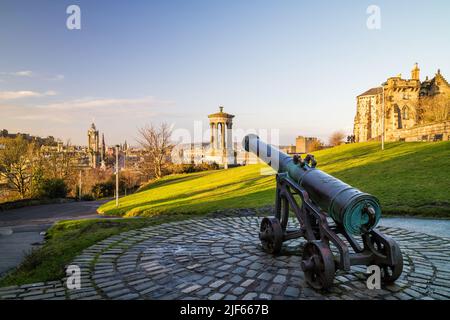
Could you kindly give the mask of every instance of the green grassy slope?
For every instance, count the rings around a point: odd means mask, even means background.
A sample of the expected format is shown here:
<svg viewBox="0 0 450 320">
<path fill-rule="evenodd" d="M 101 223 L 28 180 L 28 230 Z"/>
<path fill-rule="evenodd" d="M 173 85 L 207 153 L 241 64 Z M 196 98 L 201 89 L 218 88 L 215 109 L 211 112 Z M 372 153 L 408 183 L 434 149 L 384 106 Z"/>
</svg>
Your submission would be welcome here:
<svg viewBox="0 0 450 320">
<path fill-rule="evenodd" d="M 382 204 L 384 213 L 443 216 L 450 217 L 450 142 L 428 143 L 399 143 L 387 143 L 384 151 L 380 151 L 380 143 L 365 143 L 344 145 L 314 153 L 319 163 L 319 168 L 362 190 L 378 197 Z M 110 202 L 100 207 L 99 212 L 107 214 L 130 216 L 142 215 L 149 216 L 165 213 L 205 213 L 224 208 L 235 208 L 256 207 L 272 204 L 274 200 L 274 176 L 260 175 L 261 169 L 266 169 L 266 165 L 253 165 L 230 169 L 189 174 L 168 176 L 144 188 L 139 192 L 120 199 L 120 208 L 115 208 L 115 202 Z"/>
</svg>

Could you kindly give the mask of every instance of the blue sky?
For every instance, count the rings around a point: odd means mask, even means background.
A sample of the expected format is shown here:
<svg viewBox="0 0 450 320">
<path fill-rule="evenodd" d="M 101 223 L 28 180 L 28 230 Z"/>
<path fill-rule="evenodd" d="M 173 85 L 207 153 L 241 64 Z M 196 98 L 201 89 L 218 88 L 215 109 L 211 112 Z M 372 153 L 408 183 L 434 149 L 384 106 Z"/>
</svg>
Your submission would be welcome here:
<svg viewBox="0 0 450 320">
<path fill-rule="evenodd" d="M 193 121 L 202 120 L 207 127 L 207 114 L 217 111 L 218 105 L 224 105 L 226 111 L 236 115 L 235 126 L 244 129 L 280 129 L 281 144 L 293 143 L 296 135 L 314 135 L 325 140 L 330 133 L 341 129 L 351 133 L 356 106 L 355 96 L 399 73 L 408 78 L 414 62 L 418 62 L 421 69 L 421 78 L 434 75 L 439 67 L 446 78 L 450 78 L 450 1 L 355 1 L 293 1 L 239 0 L 84 1 L 42 0 L 36 1 L 0 0 L 0 128 L 46 136 L 50 135 L 81 144 L 86 144 L 86 131 L 93 118 L 110 145 L 127 139 L 132 144 L 137 136 L 137 128 L 149 123 L 170 122 L 177 128 L 193 129 Z M 81 30 L 67 30 L 66 25 L 66 7 L 75 3 L 81 7 Z M 373 4 L 381 8 L 381 30 L 371 30 L 366 27 L 367 7 Z"/>
</svg>

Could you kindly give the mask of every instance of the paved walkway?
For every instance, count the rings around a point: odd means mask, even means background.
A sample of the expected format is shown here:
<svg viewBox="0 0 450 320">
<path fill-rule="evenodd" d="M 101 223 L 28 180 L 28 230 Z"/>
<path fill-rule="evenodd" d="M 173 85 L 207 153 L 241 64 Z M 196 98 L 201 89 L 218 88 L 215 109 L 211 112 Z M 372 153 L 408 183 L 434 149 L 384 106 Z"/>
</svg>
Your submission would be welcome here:
<svg viewBox="0 0 450 320">
<path fill-rule="evenodd" d="M 3 227 L 25 225 L 41 225 L 50 224 L 60 220 L 89 218 L 96 217 L 96 209 L 102 204 L 109 200 L 99 200 L 97 201 L 85 201 L 77 202 L 77 201 L 58 204 L 52 204 L 32 206 L 9 210 L 8 211 L 0 212 L 0 228 Z"/>
<path fill-rule="evenodd" d="M 404 272 L 396 283 L 377 290 L 367 290 L 365 282 L 365 267 L 353 267 L 350 273 L 338 272 L 332 289 L 328 291 L 316 291 L 306 286 L 300 265 L 303 240 L 297 240 L 286 243 L 280 256 L 268 255 L 261 250 L 257 234 L 260 218 L 254 217 L 207 219 L 176 222 L 127 232 L 111 237 L 88 248 L 72 262 L 82 268 L 82 288 L 78 290 L 67 290 L 64 285 L 64 280 L 0 289 L 0 298 L 5 299 L 229 299 L 359 299 L 450 299 L 450 239 L 443 238 L 397 228 L 379 227 L 382 231 L 399 241 L 404 257 Z"/>
<path fill-rule="evenodd" d="M 0 212 L 0 251 L 1 255 L 0 264 L 0 276 L 20 264 L 26 254 L 35 247 L 39 246 L 44 240 L 44 233 L 54 222 L 62 220 L 74 219 L 97 218 L 102 217 L 96 214 L 96 210 L 100 204 L 108 200 L 101 200 L 99 201 L 77 202 L 71 202 L 56 204 L 41 205 L 26 207 Z"/>
<path fill-rule="evenodd" d="M 381 218 L 380 225 L 394 227 L 402 228 L 411 231 L 413 231 L 441 237 L 450 238 L 450 220 L 444 219 L 413 218 L 397 217 L 394 218 L 389 217 L 385 218 Z"/>
</svg>

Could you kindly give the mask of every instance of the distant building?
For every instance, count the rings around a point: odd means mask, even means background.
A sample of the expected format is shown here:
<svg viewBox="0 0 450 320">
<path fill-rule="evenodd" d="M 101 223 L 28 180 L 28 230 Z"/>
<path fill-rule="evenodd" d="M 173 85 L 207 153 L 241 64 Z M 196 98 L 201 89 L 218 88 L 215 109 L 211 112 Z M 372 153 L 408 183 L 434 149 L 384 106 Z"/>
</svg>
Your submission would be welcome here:
<svg viewBox="0 0 450 320">
<path fill-rule="evenodd" d="M 299 136 L 296 138 L 295 153 L 309 153 L 313 151 L 315 151 L 316 145 L 317 147 L 318 139 L 315 137 L 309 137 Z"/>
<path fill-rule="evenodd" d="M 88 130 L 88 146 L 89 160 L 90 166 L 93 168 L 99 168 L 102 160 L 102 152 L 100 152 L 99 143 L 99 132 L 96 128 L 95 124 L 93 122 Z"/>
<path fill-rule="evenodd" d="M 296 146 L 294 145 L 291 145 L 287 146 L 281 146 L 279 147 L 280 151 L 281 151 L 288 154 L 295 154 L 296 152 Z"/>
<path fill-rule="evenodd" d="M 403 79 L 400 75 L 390 78 L 379 87 L 371 88 L 357 97 L 357 110 L 354 122 L 354 134 L 356 143 L 374 140 L 380 140 L 383 130 L 383 119 L 384 121 L 385 141 L 434 141 L 450 139 L 450 86 L 439 70 L 433 78 L 420 82 L 420 70 L 417 63 L 412 70 L 410 79 Z M 384 105 L 384 117 L 383 114 L 383 103 Z"/>
</svg>

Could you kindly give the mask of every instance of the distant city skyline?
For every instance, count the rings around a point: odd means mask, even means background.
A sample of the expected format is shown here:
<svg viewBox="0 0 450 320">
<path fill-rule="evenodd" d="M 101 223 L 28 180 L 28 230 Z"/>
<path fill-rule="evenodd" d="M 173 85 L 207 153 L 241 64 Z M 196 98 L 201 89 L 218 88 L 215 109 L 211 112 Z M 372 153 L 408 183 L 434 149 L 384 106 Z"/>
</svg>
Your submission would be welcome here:
<svg viewBox="0 0 450 320">
<path fill-rule="evenodd" d="M 337 2 L 269 1 L 147 1 L 119 2 L 77 1 L 81 9 L 81 30 L 67 30 L 66 25 L 66 9 L 73 2 L 44 0 L 32 2 L 5 0 L 0 3 L 0 129 L 46 137 L 50 135 L 80 145 L 87 145 L 87 130 L 93 121 L 105 137 L 108 146 L 126 141 L 137 146 L 138 128 L 150 123 L 170 122 L 176 128 L 194 129 L 194 121 L 202 121 L 204 130 L 208 128 L 208 115 L 223 105 L 226 112 L 236 115 L 233 128 L 250 129 L 280 129 L 281 145 L 295 144 L 295 136 L 316 136 L 325 141 L 333 131 L 342 130 L 351 135 L 356 108 L 356 96 L 400 73 L 407 79 L 415 62 L 419 63 L 422 81 L 426 76 L 433 77 L 439 68 L 444 76 L 450 76 L 450 44 L 448 38 L 450 5 L 449 1 L 341 1 Z M 381 28 L 373 31 L 366 26 L 369 5 L 378 5 L 381 11 Z"/>
</svg>

